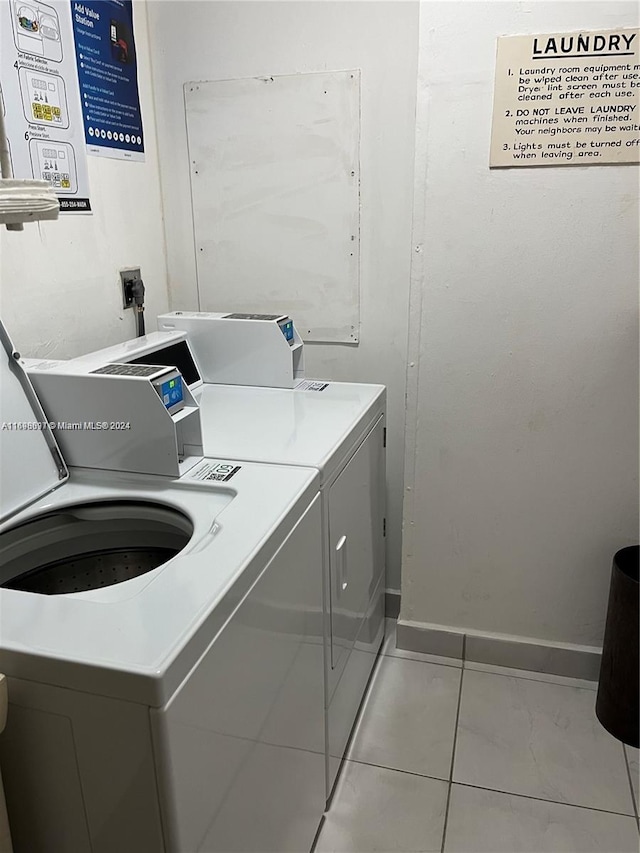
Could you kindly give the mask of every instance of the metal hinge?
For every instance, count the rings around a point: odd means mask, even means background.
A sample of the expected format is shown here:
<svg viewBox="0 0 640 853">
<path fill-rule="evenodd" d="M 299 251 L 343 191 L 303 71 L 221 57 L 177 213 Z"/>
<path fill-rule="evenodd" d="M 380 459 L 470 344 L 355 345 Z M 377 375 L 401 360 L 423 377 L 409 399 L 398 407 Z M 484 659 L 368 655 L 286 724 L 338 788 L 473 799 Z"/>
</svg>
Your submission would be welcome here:
<svg viewBox="0 0 640 853">
<path fill-rule="evenodd" d="M 386 448 L 387 444 L 387 429 L 385 426 L 383 429 L 383 447 Z"/>
</svg>

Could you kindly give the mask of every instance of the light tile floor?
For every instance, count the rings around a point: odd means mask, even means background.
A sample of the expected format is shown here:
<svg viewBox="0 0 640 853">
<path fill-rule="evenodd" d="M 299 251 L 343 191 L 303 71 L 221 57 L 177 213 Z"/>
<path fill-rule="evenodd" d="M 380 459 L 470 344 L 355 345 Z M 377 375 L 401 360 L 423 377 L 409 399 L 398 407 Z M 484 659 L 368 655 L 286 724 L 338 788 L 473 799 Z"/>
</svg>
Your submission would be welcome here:
<svg viewBox="0 0 640 853">
<path fill-rule="evenodd" d="M 333 800 L 316 844 L 315 853 L 638 853 L 638 750 L 624 747 L 601 727 L 594 714 L 596 683 L 459 661 L 395 649 L 395 620 L 387 620 L 387 634 Z"/>
</svg>

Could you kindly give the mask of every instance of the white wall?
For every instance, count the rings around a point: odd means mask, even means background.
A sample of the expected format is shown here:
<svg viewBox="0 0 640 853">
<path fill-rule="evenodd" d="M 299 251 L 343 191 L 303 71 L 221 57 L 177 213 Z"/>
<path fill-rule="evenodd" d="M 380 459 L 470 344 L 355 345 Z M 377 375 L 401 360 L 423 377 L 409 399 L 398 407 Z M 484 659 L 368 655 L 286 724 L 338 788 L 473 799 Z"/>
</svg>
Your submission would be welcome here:
<svg viewBox="0 0 640 853">
<path fill-rule="evenodd" d="M 153 100 L 151 84 L 145 3 L 134 3 L 134 22 L 138 62 L 139 87 L 146 146 L 146 163 L 125 162 L 96 157 L 88 157 L 92 215 L 63 215 L 55 222 L 26 225 L 23 232 L 0 231 L 0 313 L 17 348 L 24 356 L 70 357 L 136 336 L 133 309 L 123 311 L 119 270 L 131 266 L 140 266 L 146 290 L 146 324 L 148 329 L 156 329 L 156 313 L 168 309 L 167 280 Z"/>
<path fill-rule="evenodd" d="M 541 2 L 449 3 L 425 2 L 421 8 L 416 191 L 410 351 L 407 465 L 401 619 L 532 637 L 547 641 L 594 645 L 601 643 L 612 553 L 637 540 L 638 402 L 638 167 L 630 166 L 548 168 L 488 171 L 496 36 L 638 26 L 636 3 Z"/>
<path fill-rule="evenodd" d="M 362 68 L 361 145 L 361 345 L 306 345 L 305 354 L 307 375 L 338 380 L 382 382 L 388 386 L 388 587 L 399 588 L 400 566 L 405 385 L 413 175 L 414 118 L 417 65 L 418 2 L 190 2 L 176 0 L 148 5 L 166 226 L 167 252 L 171 300 L 173 309 L 198 309 L 197 301 L 189 175 L 182 86 L 185 81 L 223 79 Z"/>
</svg>

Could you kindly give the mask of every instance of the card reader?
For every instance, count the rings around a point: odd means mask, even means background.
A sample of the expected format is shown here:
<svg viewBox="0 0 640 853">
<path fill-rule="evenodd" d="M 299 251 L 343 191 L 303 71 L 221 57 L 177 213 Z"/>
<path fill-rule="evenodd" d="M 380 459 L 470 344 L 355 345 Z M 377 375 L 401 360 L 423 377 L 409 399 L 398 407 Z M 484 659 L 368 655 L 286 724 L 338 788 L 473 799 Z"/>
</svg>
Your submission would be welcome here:
<svg viewBox="0 0 640 853">
<path fill-rule="evenodd" d="M 151 380 L 152 384 L 160 397 L 169 413 L 174 414 L 184 408 L 184 401 L 182 377 L 178 370 L 174 369 L 167 373 Z"/>
</svg>

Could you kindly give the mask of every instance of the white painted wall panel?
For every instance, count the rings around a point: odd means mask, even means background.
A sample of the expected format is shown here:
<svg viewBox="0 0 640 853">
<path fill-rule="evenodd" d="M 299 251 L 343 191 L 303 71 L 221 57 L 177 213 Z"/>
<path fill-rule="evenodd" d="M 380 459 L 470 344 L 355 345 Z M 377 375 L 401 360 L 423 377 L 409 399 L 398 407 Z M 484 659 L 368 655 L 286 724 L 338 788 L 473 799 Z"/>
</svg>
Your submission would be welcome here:
<svg viewBox="0 0 640 853">
<path fill-rule="evenodd" d="M 422 4 L 416 169 L 416 201 L 407 431 L 402 619 L 586 645 L 601 644 L 613 552 L 638 540 L 638 302 L 639 260 L 638 167 L 626 165 L 489 171 L 488 164 L 496 36 L 638 26 L 636 3 L 428 2 Z"/>
<path fill-rule="evenodd" d="M 186 83 L 184 88 L 190 167 L 199 309 L 290 314 L 305 341 L 356 343 L 359 331 L 359 152 L 360 76 L 358 70 Z"/>
<path fill-rule="evenodd" d="M 141 108 L 145 131 L 145 163 L 119 161 L 96 157 L 88 157 L 89 182 L 93 215 L 64 215 L 57 221 L 26 225 L 23 232 L 9 232 L 0 227 L 0 314 L 16 346 L 23 356 L 46 357 L 71 357 L 135 337 L 136 329 L 133 309 L 123 310 L 119 269 L 140 266 L 145 284 L 147 329 L 156 329 L 156 315 L 168 309 L 167 276 L 155 126 L 155 113 L 151 81 L 146 11 L 146 3 L 136 1 L 133 5 Z"/>
<path fill-rule="evenodd" d="M 194 310 L 198 308 L 187 137 L 184 119 L 183 84 L 189 81 L 325 72 L 330 69 L 361 69 L 360 195 L 361 199 L 360 264 L 360 344 L 307 344 L 305 352 L 306 375 L 345 381 L 382 382 L 388 386 L 387 527 L 387 586 L 399 589 L 401 540 L 406 358 L 410 262 L 418 27 L 418 0 L 290 2 L 231 2 L 175 0 L 148 4 L 165 220 L 171 309 Z M 175 35 L 184 31 L 189 24 L 183 45 Z"/>
</svg>

